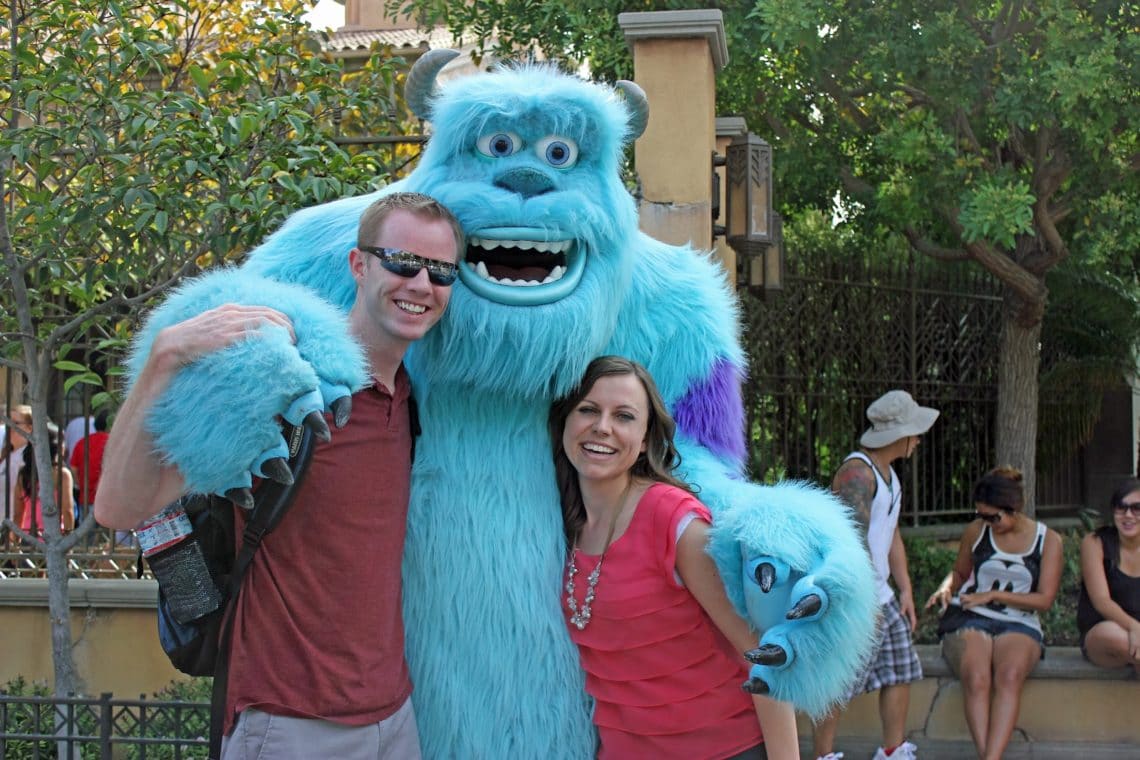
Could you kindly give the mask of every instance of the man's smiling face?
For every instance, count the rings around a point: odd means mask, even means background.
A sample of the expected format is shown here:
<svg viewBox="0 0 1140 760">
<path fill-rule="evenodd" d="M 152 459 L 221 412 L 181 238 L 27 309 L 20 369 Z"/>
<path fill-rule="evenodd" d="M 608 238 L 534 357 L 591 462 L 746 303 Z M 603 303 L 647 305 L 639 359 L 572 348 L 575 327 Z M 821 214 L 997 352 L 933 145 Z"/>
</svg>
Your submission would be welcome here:
<svg viewBox="0 0 1140 760">
<path fill-rule="evenodd" d="M 382 338 L 400 343 L 409 343 L 420 339 L 442 317 L 450 298 L 451 286 L 430 283 L 426 267 L 411 277 L 405 277 L 387 270 L 376 256 L 354 248 L 351 260 L 352 270 L 360 288 L 359 297 L 369 321 Z M 426 259 L 455 263 L 457 254 L 455 235 L 447 221 L 425 217 L 404 209 L 395 209 L 385 218 L 375 245 L 410 252 Z"/>
</svg>

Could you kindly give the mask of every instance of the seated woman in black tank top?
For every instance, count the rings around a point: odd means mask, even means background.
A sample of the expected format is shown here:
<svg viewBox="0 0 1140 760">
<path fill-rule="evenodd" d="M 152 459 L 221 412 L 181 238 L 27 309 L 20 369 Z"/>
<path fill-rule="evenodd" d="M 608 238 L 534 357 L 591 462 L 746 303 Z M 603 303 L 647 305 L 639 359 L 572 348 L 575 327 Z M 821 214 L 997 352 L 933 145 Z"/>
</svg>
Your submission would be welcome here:
<svg viewBox="0 0 1140 760">
<path fill-rule="evenodd" d="M 1130 666 L 1140 673 L 1140 480 L 1130 478 L 1122 483 L 1113 494 L 1106 518 L 1111 523 L 1084 538 L 1081 545 L 1082 584 L 1078 606 L 1077 619 L 1082 651 L 1087 659 L 1095 665 L 1111 668 Z"/>
</svg>

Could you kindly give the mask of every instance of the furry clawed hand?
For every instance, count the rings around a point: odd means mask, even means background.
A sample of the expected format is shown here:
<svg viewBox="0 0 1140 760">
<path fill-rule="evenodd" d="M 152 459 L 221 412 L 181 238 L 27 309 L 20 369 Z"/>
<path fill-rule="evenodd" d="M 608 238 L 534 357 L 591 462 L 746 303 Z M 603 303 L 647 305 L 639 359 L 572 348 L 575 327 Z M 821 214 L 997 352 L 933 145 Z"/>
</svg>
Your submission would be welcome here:
<svg viewBox="0 0 1140 760">
<path fill-rule="evenodd" d="M 180 370 L 154 405 L 147 424 L 164 459 L 178 467 L 191 492 L 222 494 L 245 506 L 252 506 L 250 491 L 253 475 L 286 482 L 292 478 L 284 464 L 289 452 L 277 419 L 307 426 L 326 441 L 331 433 L 322 413 L 329 411 L 337 428 L 346 423 L 351 412 L 351 392 L 363 386 L 367 377 L 363 352 L 349 334 L 343 313 L 304 288 L 269 280 L 241 270 L 225 268 L 197 279 L 180 289 L 150 316 L 137 341 L 131 361 L 132 372 L 137 376 L 159 332 L 224 304 L 267 305 L 287 316 L 293 330 L 269 321 L 217 350 L 200 355 Z"/>
</svg>

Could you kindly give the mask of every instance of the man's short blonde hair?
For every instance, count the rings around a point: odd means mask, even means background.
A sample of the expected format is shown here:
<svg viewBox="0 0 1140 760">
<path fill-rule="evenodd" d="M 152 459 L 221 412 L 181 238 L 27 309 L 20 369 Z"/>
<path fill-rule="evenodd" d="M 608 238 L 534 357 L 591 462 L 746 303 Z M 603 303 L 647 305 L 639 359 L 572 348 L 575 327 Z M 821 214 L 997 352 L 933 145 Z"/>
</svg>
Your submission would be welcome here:
<svg viewBox="0 0 1140 760">
<path fill-rule="evenodd" d="M 378 245 L 384 221 L 393 211 L 404 210 L 427 219 L 446 221 L 452 229 L 456 244 L 456 261 L 460 261 L 465 245 L 465 236 L 458 220 L 448 209 L 432 197 L 420 193 L 410 192 L 398 192 L 381 197 L 366 208 L 360 218 L 357 243 L 358 247 Z"/>
</svg>

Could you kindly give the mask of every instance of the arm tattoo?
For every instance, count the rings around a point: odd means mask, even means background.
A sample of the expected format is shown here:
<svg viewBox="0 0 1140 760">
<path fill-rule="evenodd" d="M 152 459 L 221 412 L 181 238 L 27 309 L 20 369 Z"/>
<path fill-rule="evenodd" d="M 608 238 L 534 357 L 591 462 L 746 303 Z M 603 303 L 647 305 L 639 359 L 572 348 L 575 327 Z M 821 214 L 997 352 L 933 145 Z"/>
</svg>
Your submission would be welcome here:
<svg viewBox="0 0 1140 760">
<path fill-rule="evenodd" d="M 852 509 L 853 516 L 861 528 L 863 535 L 866 536 L 871 517 L 871 505 L 875 494 L 876 484 L 873 476 L 868 467 L 860 462 L 849 462 L 840 468 L 833 481 L 832 490 L 840 499 Z"/>
</svg>

